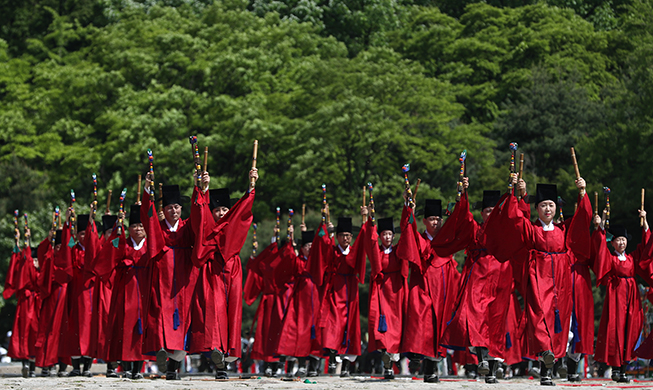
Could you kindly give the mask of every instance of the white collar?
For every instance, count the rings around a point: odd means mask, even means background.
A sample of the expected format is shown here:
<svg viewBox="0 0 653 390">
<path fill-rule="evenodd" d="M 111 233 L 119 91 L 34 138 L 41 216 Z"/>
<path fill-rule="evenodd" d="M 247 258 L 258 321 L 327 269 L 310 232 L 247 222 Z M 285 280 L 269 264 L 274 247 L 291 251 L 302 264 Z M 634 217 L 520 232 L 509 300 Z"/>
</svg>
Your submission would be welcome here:
<svg viewBox="0 0 653 390">
<path fill-rule="evenodd" d="M 143 238 L 139 244 L 138 245 L 135 241 L 131 236 L 130 239 L 132 242 L 133 249 L 138 250 L 140 250 L 143 246 L 146 240 L 144 239 Z"/>
<path fill-rule="evenodd" d="M 429 241 L 431 241 L 435 238 L 428 233 L 428 230 L 426 230 L 425 233 Z"/>
<path fill-rule="evenodd" d="M 350 251 L 350 246 L 346 246 L 348 247 L 345 249 L 344 249 L 339 245 L 341 244 L 338 244 L 338 248 L 341 252 L 344 255 L 348 255 Z"/>
<path fill-rule="evenodd" d="M 625 261 L 627 259 L 625 254 L 625 250 L 623 253 L 616 252 L 615 250 L 615 254 L 616 253 L 619 260 L 621 261 Z"/>
<path fill-rule="evenodd" d="M 168 228 L 171 232 L 176 232 L 178 228 L 179 224 L 179 218 L 176 222 L 174 226 L 170 225 L 166 218 L 164 220 Z"/>
<path fill-rule="evenodd" d="M 545 222 L 538 218 L 538 220 L 541 224 L 544 231 L 552 231 L 556 228 L 555 227 L 552 221 L 547 225 Z"/>
<path fill-rule="evenodd" d="M 390 247 L 386 248 L 381 244 L 381 247 L 384 248 L 383 253 L 386 254 L 390 254 L 392 251 L 392 244 Z"/>
<path fill-rule="evenodd" d="M 80 243 L 77 244 L 81 247 L 81 248 L 84 252 L 85 251 L 85 247 Z"/>
</svg>

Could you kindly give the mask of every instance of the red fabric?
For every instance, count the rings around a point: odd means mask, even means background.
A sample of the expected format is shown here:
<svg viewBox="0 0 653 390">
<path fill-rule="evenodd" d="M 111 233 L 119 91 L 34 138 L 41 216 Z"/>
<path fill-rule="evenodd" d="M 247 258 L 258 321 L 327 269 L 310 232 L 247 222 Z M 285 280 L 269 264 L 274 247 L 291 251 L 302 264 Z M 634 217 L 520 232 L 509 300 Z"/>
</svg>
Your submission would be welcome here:
<svg viewBox="0 0 653 390">
<path fill-rule="evenodd" d="M 92 330 L 92 316 L 95 311 L 93 305 L 94 301 L 95 277 L 90 270 L 91 265 L 99 248 L 99 239 L 94 220 L 89 220 L 85 233 L 84 243 L 78 243 L 72 247 L 73 277 L 69 284 L 68 307 L 68 330 L 65 335 L 65 356 L 95 356 L 97 336 Z M 62 245 L 70 245 L 74 243 L 70 239 L 68 242 L 62 241 Z"/>
<path fill-rule="evenodd" d="M 10 280 L 17 297 L 17 306 L 12 331 L 12 335 L 8 349 L 8 356 L 15 360 L 21 360 L 35 357 L 35 346 L 38 330 L 38 318 L 41 305 L 41 301 L 38 291 L 38 272 L 34 264 L 31 252 L 31 248 L 25 247 L 21 252 L 12 254 L 11 264 L 8 272 L 3 293 L 4 298 L 7 299 L 12 295 L 7 293 L 7 285 Z"/>
<path fill-rule="evenodd" d="M 505 195 L 491 215 L 486 229 L 487 239 L 487 246 L 490 252 L 500 259 L 511 259 L 525 249 L 529 250 L 529 258 L 525 270 L 527 276 L 524 281 L 526 321 L 526 337 L 530 353 L 535 355 L 547 350 L 552 350 L 557 358 L 566 355 L 569 328 L 572 308 L 572 294 L 571 265 L 574 261 L 574 256 L 581 257 L 590 254 L 589 241 L 583 235 L 588 236 L 591 208 L 587 195 L 578 200 L 578 209 L 569 226 L 569 231 L 565 231 L 565 225 L 555 224 L 554 231 L 544 231 L 539 221 L 533 223 L 524 217 L 515 197 Z M 555 310 L 558 311 L 561 331 L 555 332 Z"/>
<path fill-rule="evenodd" d="M 368 332 L 369 336 L 368 351 L 385 350 L 390 353 L 400 353 L 405 309 L 407 304 L 408 292 L 408 262 L 402 260 L 397 256 L 396 245 L 389 254 L 384 253 L 383 249 L 378 243 L 378 237 L 377 227 L 372 224 L 371 217 L 366 223 L 365 235 L 360 234 L 358 240 L 363 240 L 363 244 L 371 265 L 371 276 L 369 294 Z M 380 327 L 381 315 L 384 319 L 384 327 Z"/>
<path fill-rule="evenodd" d="M 519 331 L 520 321 L 522 317 L 522 311 L 518 299 L 517 294 L 513 291 L 509 299 L 508 312 L 506 319 L 506 325 L 505 329 L 506 333 L 506 340 L 509 336 L 510 343 L 506 343 L 506 348 L 503 356 L 507 365 L 511 365 L 519 363 L 522 361 L 523 339 L 519 336 L 524 333 Z"/>
<path fill-rule="evenodd" d="M 239 254 L 245 241 L 253 218 L 251 211 L 255 195 L 254 190 L 245 194 L 216 224 L 209 207 L 209 192 L 198 194 L 197 202 L 193 204 L 200 221 L 193 223 L 196 240 L 194 248 L 202 248 L 193 255 L 193 260 L 199 268 L 198 282 L 196 286 L 195 297 L 192 303 L 191 316 L 190 353 L 196 353 L 209 351 L 216 349 L 223 351 L 227 356 L 238 357 L 242 355 L 241 343 L 242 309 L 243 294 L 242 285 L 242 266 Z"/>
<path fill-rule="evenodd" d="M 6 300 L 10 298 L 17 290 L 17 284 L 19 283 L 20 273 L 17 268 L 20 261 L 22 263 L 23 256 L 18 247 L 19 246 L 15 246 L 11 256 L 10 261 L 9 267 L 6 273 L 6 276 L 3 293 L 3 298 Z"/>
<path fill-rule="evenodd" d="M 39 325 L 37 339 L 35 346 L 36 352 L 36 367 L 48 367 L 55 364 L 64 357 L 63 342 L 62 333 L 67 331 L 68 321 L 67 305 L 68 283 L 72 277 L 71 249 L 68 245 L 62 244 L 60 250 L 54 253 L 50 241 L 46 239 L 38 246 L 38 258 L 41 271 L 38 280 L 39 289 L 42 300 L 41 310 L 39 316 Z M 66 223 L 62 232 L 62 243 L 67 243 L 70 239 L 70 227 Z"/>
<path fill-rule="evenodd" d="M 290 264 L 294 280 L 293 294 L 289 304 L 281 327 L 277 351 L 278 355 L 301 357 L 305 357 L 310 354 L 319 355 L 322 351 L 319 335 L 317 331 L 318 318 L 320 309 L 320 290 L 313 281 L 312 277 L 308 272 L 308 259 L 302 256 L 298 256 L 287 245 L 281 254 L 285 259 L 283 264 Z"/>
<path fill-rule="evenodd" d="M 634 349 L 640 334 L 644 319 L 636 280 L 634 278 L 636 273 L 643 274 L 638 271 L 641 253 L 650 237 L 650 232 L 644 232 L 642 242 L 634 252 L 625 256 L 626 260 L 622 261 L 608 251 L 604 229 L 597 229 L 592 236 L 596 257 L 595 262 L 599 262 L 597 269 L 601 270 L 599 282 L 607 287 L 599 328 L 594 359 L 597 361 L 606 363 L 612 366 L 620 366 L 629 362 L 635 357 Z M 643 276 L 650 281 L 650 274 Z"/>
<path fill-rule="evenodd" d="M 469 347 L 485 347 L 489 349 L 489 356 L 504 358 L 506 346 L 506 325 L 510 295 L 513 285 L 512 278 L 507 276 L 512 274 L 512 269 L 509 262 L 500 262 L 486 251 L 485 244 L 485 224 L 480 225 L 473 220 L 465 193 L 457 207 L 467 210 L 469 217 L 463 218 L 471 224 L 473 229 L 468 229 L 469 235 L 457 237 L 467 244 L 467 256 L 461 278 L 461 282 L 454 310 L 442 337 L 441 344 L 456 349 L 465 349 Z"/>
<path fill-rule="evenodd" d="M 448 236 L 464 230 L 464 221 L 467 216 L 467 209 L 458 206 L 444 224 L 434 241 L 430 242 L 426 235 L 418 234 L 413 211 L 405 208 L 402 214 L 401 227 L 402 233 L 397 248 L 397 257 L 410 263 L 411 273 L 409 284 L 408 302 L 402 338 L 402 351 L 416 353 L 431 357 L 446 356 L 446 349 L 440 345 L 440 339 L 450 318 L 457 293 L 457 286 L 460 275 L 457 270 L 457 264 L 453 257 L 453 253 L 464 248 L 464 242 Z"/>
<path fill-rule="evenodd" d="M 109 275 L 114 275 L 112 284 L 113 288 L 108 316 L 112 321 L 112 326 L 107 329 L 106 353 L 108 361 L 134 361 L 147 360 L 147 356 L 142 354 L 143 333 L 145 325 L 145 310 L 148 306 L 151 281 L 150 282 L 151 270 L 146 241 L 138 251 L 134 247 L 134 241 L 130 238 L 126 239 L 123 231 L 119 236 L 116 228 L 105 242 L 98 256 L 108 267 L 103 267 L 103 272 L 98 274 L 98 279 L 103 280 Z"/>
<path fill-rule="evenodd" d="M 148 255 L 152 260 L 152 282 L 143 343 L 143 353 L 150 354 L 164 348 L 168 350 L 185 350 L 184 340 L 190 325 L 190 309 L 199 271 L 193 264 L 192 259 L 193 244 L 195 239 L 191 225 L 192 221 L 186 220 L 179 220 L 177 229 L 174 233 L 169 229 L 165 220 L 158 221 L 156 208 L 147 191 L 143 195 L 141 210 L 141 220 L 147 234 Z M 196 202 L 198 191 L 196 186 L 190 202 Z M 191 207 L 191 220 L 193 219 L 193 207 Z"/>
<path fill-rule="evenodd" d="M 349 247 L 350 253 L 345 256 L 328 236 L 325 225 L 321 224 L 315 237 L 311 248 L 309 270 L 316 283 L 323 282 L 324 293 L 320 308 L 318 332 L 320 332 L 323 348 L 335 350 L 337 354 L 361 355 L 361 348 L 358 282 L 363 283 L 365 276 L 365 253 L 359 238 Z M 360 235 L 365 235 L 365 224 L 361 230 Z"/>
</svg>

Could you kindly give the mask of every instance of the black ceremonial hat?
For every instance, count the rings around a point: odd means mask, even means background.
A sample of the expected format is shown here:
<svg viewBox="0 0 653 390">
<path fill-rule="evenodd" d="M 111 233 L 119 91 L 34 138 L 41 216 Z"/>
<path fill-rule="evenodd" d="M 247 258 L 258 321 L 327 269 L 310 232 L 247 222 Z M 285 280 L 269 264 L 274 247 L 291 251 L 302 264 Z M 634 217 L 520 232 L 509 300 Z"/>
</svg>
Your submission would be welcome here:
<svg viewBox="0 0 653 390">
<path fill-rule="evenodd" d="M 62 234 L 63 230 L 61 229 L 57 229 L 56 231 L 55 242 L 55 246 L 61 244 L 62 238 Z"/>
<path fill-rule="evenodd" d="M 558 204 L 557 186 L 554 184 L 537 184 L 536 191 L 535 202 L 533 203 L 538 204 L 543 201 L 548 200 L 552 201 L 557 204 Z"/>
<path fill-rule="evenodd" d="M 109 230 L 113 229 L 114 226 L 118 219 L 118 217 L 114 215 L 103 215 L 102 218 L 102 222 L 103 232 L 109 231 Z"/>
<path fill-rule="evenodd" d="M 231 208 L 231 202 L 229 194 L 229 188 L 220 188 L 218 189 L 209 189 L 209 197 L 210 199 L 209 206 L 211 210 L 215 209 L 217 207 L 222 207 Z"/>
<path fill-rule="evenodd" d="M 38 252 L 38 247 L 34 247 L 36 248 L 31 248 L 31 254 L 32 258 L 37 258 Z"/>
<path fill-rule="evenodd" d="M 394 229 L 393 220 L 390 216 L 390 218 L 387 218 L 379 219 L 377 223 L 378 223 L 377 228 L 378 233 L 388 230 L 392 231 L 394 234 Z"/>
<path fill-rule="evenodd" d="M 442 217 L 442 205 L 441 200 L 433 199 L 426 199 L 425 202 L 424 213 L 423 218 L 427 218 L 431 216 L 437 216 Z"/>
<path fill-rule="evenodd" d="M 303 231 L 301 237 L 301 244 L 302 246 L 312 242 L 314 238 L 315 235 L 315 231 L 311 230 L 312 231 Z"/>
<path fill-rule="evenodd" d="M 338 223 L 336 231 L 338 233 L 352 233 L 352 219 L 349 217 L 339 217 L 338 219 Z"/>
<path fill-rule="evenodd" d="M 130 206 L 129 222 L 130 226 L 132 224 L 136 224 L 141 223 L 140 213 L 141 205 L 135 204 L 134 204 Z"/>
<path fill-rule="evenodd" d="M 619 237 L 624 237 L 628 240 L 632 240 L 632 237 L 627 231 L 626 227 L 622 225 L 611 225 L 608 230 L 613 236 L 614 238 L 612 239 Z"/>
<path fill-rule="evenodd" d="M 162 199 L 164 207 L 168 205 L 175 204 L 180 204 L 189 200 L 189 198 L 181 195 L 180 189 L 178 185 L 164 185 L 162 188 Z"/>
<path fill-rule="evenodd" d="M 78 232 L 83 231 L 85 231 L 88 225 L 89 219 L 89 214 L 82 214 L 77 216 L 77 230 Z"/>
<path fill-rule="evenodd" d="M 501 192 L 497 190 L 484 190 L 483 193 L 482 210 L 489 207 L 495 207 L 501 197 Z"/>
</svg>

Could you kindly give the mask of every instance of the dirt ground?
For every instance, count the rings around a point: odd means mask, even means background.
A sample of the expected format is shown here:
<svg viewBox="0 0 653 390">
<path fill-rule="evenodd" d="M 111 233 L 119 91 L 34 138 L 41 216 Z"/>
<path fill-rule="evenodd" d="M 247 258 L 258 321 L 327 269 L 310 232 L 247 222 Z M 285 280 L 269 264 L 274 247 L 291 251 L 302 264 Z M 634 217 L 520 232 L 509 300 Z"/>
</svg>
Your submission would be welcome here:
<svg viewBox="0 0 653 390">
<path fill-rule="evenodd" d="M 471 380 L 460 378 L 443 378 L 439 384 L 428 384 L 410 377 L 399 377 L 394 380 L 385 380 L 361 376 L 344 379 L 334 376 L 322 376 L 305 380 L 286 380 L 253 376 L 253 379 L 240 379 L 236 377 L 225 381 L 218 381 L 207 375 L 184 375 L 180 381 L 168 381 L 161 379 L 145 379 L 134 381 L 126 379 L 106 378 L 98 371 L 93 378 L 60 378 L 56 377 L 42 378 L 41 377 L 25 379 L 20 376 L 20 364 L 0 364 L 0 389 L 139 389 L 155 390 L 168 389 L 333 389 L 400 389 L 405 390 L 444 389 L 509 389 L 513 390 L 541 388 L 538 380 L 520 379 L 501 380 L 499 384 L 489 385 L 480 380 Z M 606 379 L 588 379 L 577 385 L 569 383 L 565 380 L 556 380 L 556 386 L 561 387 L 619 389 L 653 389 L 653 381 L 634 381 L 629 384 L 619 384 Z"/>
</svg>

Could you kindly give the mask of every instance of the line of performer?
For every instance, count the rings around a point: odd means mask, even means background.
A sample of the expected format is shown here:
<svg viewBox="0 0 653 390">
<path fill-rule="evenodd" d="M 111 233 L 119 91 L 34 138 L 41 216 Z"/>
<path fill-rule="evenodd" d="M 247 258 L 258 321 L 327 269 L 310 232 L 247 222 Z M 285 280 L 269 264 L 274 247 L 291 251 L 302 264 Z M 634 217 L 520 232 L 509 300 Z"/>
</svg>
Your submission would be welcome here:
<svg viewBox="0 0 653 390">
<path fill-rule="evenodd" d="M 124 210 L 125 191 L 121 196 L 120 211 L 117 216 L 105 215 L 96 224 L 97 200 L 92 203 L 90 215 L 75 215 L 74 196 L 62 216 L 55 213 L 49 236 L 34 249 L 29 246 L 30 231 L 25 214 L 25 247 L 19 248 L 18 213 L 15 217 L 16 242 L 3 291 L 6 300 L 16 293 L 18 303 L 8 356 L 23 361 L 23 377 L 33 377 L 38 366 L 47 377 L 56 364 L 59 376 L 89 376 L 94 357 L 107 362 L 106 376 L 115 377 L 118 362 L 130 379 L 142 379 L 143 361 L 155 361 L 167 380 L 176 380 L 186 354 L 202 354 L 216 365 L 215 379 L 228 379 L 227 365 L 242 357 L 241 338 L 243 300 L 248 306 L 259 300 L 252 328 L 255 340 L 249 352 L 252 358 L 266 362 L 266 374 L 272 376 L 280 365 L 297 361 L 297 376 L 318 376 L 322 357 L 332 375 L 340 362 L 340 377 L 349 377 L 361 349 L 359 285 L 366 283 L 366 265 L 369 260 L 371 271 L 369 279 L 368 351 L 379 351 L 386 379 L 394 379 L 393 366 L 402 353 L 410 356 L 412 367 L 421 367 L 424 383 L 439 383 L 438 363 L 453 349 L 463 362 L 473 363 L 486 383 L 497 383 L 497 369 L 501 363 L 516 364 L 525 359 L 539 361 L 541 385 L 553 385 L 555 363 L 560 377 L 572 382 L 581 381 L 577 366 L 583 355 L 593 355 L 595 360 L 612 366 L 614 381 L 627 382 L 626 365 L 636 357 L 653 358 L 653 336 L 640 341 L 644 318 L 635 275 L 653 284 L 653 246 L 643 205 L 637 217 L 641 220 L 642 240 L 633 253 L 625 253 L 631 236 L 624 227 L 609 224 L 609 199 L 602 216 L 592 207 L 584 180 L 577 171 L 578 194 L 574 216 L 565 219 L 560 211 L 556 184 L 539 184 L 530 196 L 520 174 L 510 173 L 509 192 L 485 191 L 476 205 L 482 220 L 475 221 L 467 192 L 470 183 L 461 166 L 459 193 L 452 207 L 437 199 L 425 199 L 423 208 L 418 209 L 407 177 L 401 219 L 377 218 L 370 185 L 370 204 L 359 207 L 363 222 L 355 241 L 352 217 L 339 217 L 335 226 L 331 225 L 324 185 L 321 224 L 309 231 L 302 217 L 300 240 L 296 240 L 291 211 L 285 240 L 280 238 L 278 210 L 274 241 L 247 261 L 245 282 L 240 254 L 253 221 L 252 210 L 258 173 L 255 162 L 249 174 L 248 190 L 234 201 L 228 188 L 210 189 L 211 176 L 199 165 L 196 147 L 195 185 L 190 198 L 182 196 L 179 185 L 154 186 L 152 159 L 136 203 Z M 595 346 L 594 305 L 590 270 L 606 293 Z M 454 255 L 462 250 L 467 255 L 460 273 Z M 190 218 L 182 219 L 182 207 L 190 207 Z M 418 216 L 426 230 L 418 233 Z"/>
</svg>

